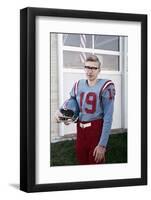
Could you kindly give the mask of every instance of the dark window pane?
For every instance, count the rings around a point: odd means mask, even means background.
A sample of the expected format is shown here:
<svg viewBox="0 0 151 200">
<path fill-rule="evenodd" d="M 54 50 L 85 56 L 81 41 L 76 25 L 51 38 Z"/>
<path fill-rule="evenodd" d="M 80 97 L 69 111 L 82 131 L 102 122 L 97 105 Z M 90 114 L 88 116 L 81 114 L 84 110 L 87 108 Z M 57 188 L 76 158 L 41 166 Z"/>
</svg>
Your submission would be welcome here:
<svg viewBox="0 0 151 200">
<path fill-rule="evenodd" d="M 92 48 L 92 35 L 80 34 L 63 34 L 63 45 L 66 46 L 80 47 L 87 48 Z"/>
<path fill-rule="evenodd" d="M 87 53 L 80 52 L 68 51 L 64 51 L 63 54 L 63 62 L 64 68 L 80 69 L 82 69 L 84 65 L 85 58 L 89 56 L 91 54 Z"/>
<path fill-rule="evenodd" d="M 119 71 L 119 56 L 113 55 L 105 55 L 97 54 L 98 57 L 101 63 L 101 70 L 110 71 Z"/>
<path fill-rule="evenodd" d="M 79 52 L 68 51 L 64 51 L 63 54 L 63 62 L 64 68 L 78 69 L 82 69 L 84 65 L 85 58 L 89 56 L 91 54 L 87 53 Z M 101 70 L 110 71 L 119 71 L 119 56 L 111 55 L 107 55 L 97 54 L 98 58 L 99 58 L 101 63 L 102 63 L 101 68 Z"/>
<path fill-rule="evenodd" d="M 94 38 L 94 48 L 97 49 L 108 50 L 115 51 L 119 51 L 119 36 L 109 36 L 95 35 Z"/>
</svg>

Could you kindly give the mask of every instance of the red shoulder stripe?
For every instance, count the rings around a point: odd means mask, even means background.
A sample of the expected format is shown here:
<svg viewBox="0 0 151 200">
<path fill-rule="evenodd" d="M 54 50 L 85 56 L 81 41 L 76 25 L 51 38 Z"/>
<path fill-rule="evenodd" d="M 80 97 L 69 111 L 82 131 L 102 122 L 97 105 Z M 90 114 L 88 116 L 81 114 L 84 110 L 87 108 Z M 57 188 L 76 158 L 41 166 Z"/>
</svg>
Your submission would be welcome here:
<svg viewBox="0 0 151 200">
<path fill-rule="evenodd" d="M 113 85 L 114 86 L 113 82 L 111 81 L 107 83 L 103 86 L 102 93 L 108 86 Z"/>
<path fill-rule="evenodd" d="M 100 91 L 99 95 L 100 97 L 104 89 L 108 83 L 111 83 L 111 80 L 109 80 L 105 82 Z"/>
</svg>

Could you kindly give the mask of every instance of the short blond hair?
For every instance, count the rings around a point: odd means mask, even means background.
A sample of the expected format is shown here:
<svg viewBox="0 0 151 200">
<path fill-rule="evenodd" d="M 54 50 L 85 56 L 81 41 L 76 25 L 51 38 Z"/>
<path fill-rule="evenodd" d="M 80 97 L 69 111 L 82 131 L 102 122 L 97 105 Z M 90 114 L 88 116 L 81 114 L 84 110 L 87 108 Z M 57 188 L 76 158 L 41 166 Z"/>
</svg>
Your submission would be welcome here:
<svg viewBox="0 0 151 200">
<path fill-rule="evenodd" d="M 99 66 L 100 69 L 101 63 L 98 57 L 97 56 L 92 54 L 93 55 L 89 55 L 86 59 L 86 62 L 90 61 L 93 62 L 97 62 Z"/>
</svg>

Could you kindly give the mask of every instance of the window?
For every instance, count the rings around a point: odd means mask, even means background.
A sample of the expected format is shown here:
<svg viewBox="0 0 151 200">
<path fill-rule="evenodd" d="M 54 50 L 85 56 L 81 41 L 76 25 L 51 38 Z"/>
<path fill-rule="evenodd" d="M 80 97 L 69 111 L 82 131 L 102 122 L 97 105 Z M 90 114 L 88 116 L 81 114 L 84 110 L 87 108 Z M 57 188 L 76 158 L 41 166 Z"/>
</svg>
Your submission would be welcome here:
<svg viewBox="0 0 151 200">
<path fill-rule="evenodd" d="M 83 52 L 71 51 L 63 51 L 63 64 L 65 68 L 81 69 L 84 65 L 83 61 L 82 63 L 82 57 L 81 59 Z M 88 57 L 90 53 L 84 53 L 84 57 Z M 84 61 L 84 58 L 83 59 Z"/>
<path fill-rule="evenodd" d="M 102 65 L 101 69 L 105 71 L 119 71 L 120 48 L 120 36 L 97 35 L 86 34 L 63 34 L 63 63 L 64 68 L 73 69 L 82 69 L 84 64 L 84 61 L 89 54 L 93 53 L 98 56 L 102 64 Z"/>
<path fill-rule="evenodd" d="M 82 39 L 81 37 L 83 36 L 83 43 L 84 41 L 83 45 L 85 42 L 85 47 L 88 48 L 92 48 L 92 35 L 84 34 L 82 35 L 78 34 L 63 34 L 63 45 L 66 46 L 81 47 L 83 46 L 81 46 L 82 44 Z"/>
<path fill-rule="evenodd" d="M 115 51 L 119 51 L 119 36 L 109 36 L 95 35 L 94 38 L 94 48 L 97 49 L 108 50 Z"/>
</svg>

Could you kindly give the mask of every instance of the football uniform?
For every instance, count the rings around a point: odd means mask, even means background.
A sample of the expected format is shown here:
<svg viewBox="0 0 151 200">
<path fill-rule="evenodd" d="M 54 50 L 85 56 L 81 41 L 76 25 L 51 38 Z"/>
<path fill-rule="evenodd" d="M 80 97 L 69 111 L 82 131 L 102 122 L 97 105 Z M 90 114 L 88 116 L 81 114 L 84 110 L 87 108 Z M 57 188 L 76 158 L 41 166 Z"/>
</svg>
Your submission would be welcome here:
<svg viewBox="0 0 151 200">
<path fill-rule="evenodd" d="M 77 136 L 76 147 L 77 157 L 80 164 L 95 164 L 95 161 L 93 155 L 94 148 L 99 144 L 102 146 L 106 147 L 107 145 L 112 123 L 113 110 L 115 93 L 115 88 L 113 83 L 111 80 L 103 79 L 97 79 L 97 83 L 93 86 L 89 86 L 87 80 L 82 79 L 75 83 L 70 93 L 70 98 L 74 98 L 77 102 L 80 110 L 79 114 L 79 118 L 77 124 Z"/>
</svg>

